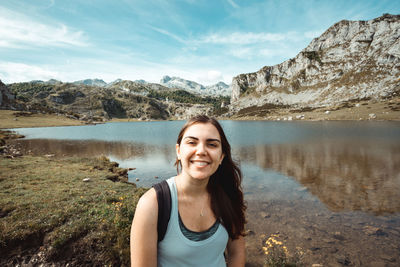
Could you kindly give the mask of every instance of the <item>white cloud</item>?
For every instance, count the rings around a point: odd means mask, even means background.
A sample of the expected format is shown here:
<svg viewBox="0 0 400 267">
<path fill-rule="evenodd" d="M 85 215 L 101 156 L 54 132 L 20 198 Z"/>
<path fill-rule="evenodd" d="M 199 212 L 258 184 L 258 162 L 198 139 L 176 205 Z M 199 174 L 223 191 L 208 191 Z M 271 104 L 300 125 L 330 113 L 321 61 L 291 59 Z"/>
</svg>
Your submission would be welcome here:
<svg viewBox="0 0 400 267">
<path fill-rule="evenodd" d="M 87 46 L 88 44 L 82 31 L 71 31 L 66 25 L 60 24 L 55 26 L 45 24 L 27 17 L 25 15 L 6 9 L 0 7 L 0 35 L 2 40 L 0 43 L 0 47 L 13 48 L 23 48 L 35 46 Z"/>
<path fill-rule="evenodd" d="M 231 55 L 237 58 L 243 59 L 247 59 L 253 56 L 255 51 L 254 50 L 254 49 L 247 47 L 239 47 L 231 49 L 230 48 L 229 52 Z"/>
<path fill-rule="evenodd" d="M 285 33 L 261 33 L 245 32 L 247 33 L 241 32 L 235 32 L 228 34 L 220 34 L 222 33 L 211 34 L 202 38 L 197 42 L 201 43 L 222 44 L 250 44 L 270 42 L 277 42 L 297 38 L 298 34 L 293 32 Z"/>
<path fill-rule="evenodd" d="M 196 79 L 198 82 L 204 85 L 215 84 L 219 82 L 220 81 L 224 81 L 224 77 L 221 71 L 215 70 L 207 70 L 209 71 L 204 71 L 200 72 Z"/>
<path fill-rule="evenodd" d="M 50 79 L 56 79 L 65 82 L 70 82 L 90 78 L 100 78 L 107 82 L 113 81 L 119 78 L 129 80 L 143 79 L 149 82 L 153 82 L 158 83 L 164 75 L 175 76 L 194 81 L 204 85 L 210 85 L 222 81 L 228 84 L 231 83 L 232 77 L 238 72 L 228 67 L 222 71 L 215 69 L 207 69 L 199 67 L 187 68 L 176 67 L 166 64 L 162 64 L 156 63 L 143 65 L 127 64 L 116 62 L 105 61 L 101 59 L 86 59 L 78 60 L 74 59 L 68 64 L 59 64 L 55 66 L 45 65 L 47 66 L 33 65 L 11 62 L 0 62 L 0 78 L 4 83 L 25 82 L 35 80 L 41 80 L 46 81 Z"/>
<path fill-rule="evenodd" d="M 185 43 L 186 43 L 186 41 L 178 36 L 167 31 L 163 29 L 162 29 L 152 26 L 149 25 L 149 27 L 155 31 L 156 31 L 162 34 L 170 37 L 178 41 L 178 42 Z"/>
<path fill-rule="evenodd" d="M 22 82 L 34 80 L 47 80 L 58 77 L 59 73 L 55 71 L 49 70 L 48 68 L 20 63 L 8 62 L 0 62 L 0 75 L 1 75 L 0 79 L 5 83 L 18 82 Z"/>
<path fill-rule="evenodd" d="M 231 6 L 235 8 L 239 8 L 238 4 L 237 4 L 232 0 L 227 0 L 227 1 Z"/>
</svg>

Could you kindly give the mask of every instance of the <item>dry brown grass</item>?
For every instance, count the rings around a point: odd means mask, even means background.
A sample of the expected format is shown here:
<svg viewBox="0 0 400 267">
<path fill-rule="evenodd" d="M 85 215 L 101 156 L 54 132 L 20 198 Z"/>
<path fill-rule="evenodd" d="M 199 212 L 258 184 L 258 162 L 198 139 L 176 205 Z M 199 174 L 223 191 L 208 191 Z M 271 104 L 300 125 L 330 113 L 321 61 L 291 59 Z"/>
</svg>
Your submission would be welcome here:
<svg viewBox="0 0 400 267">
<path fill-rule="evenodd" d="M 18 116 L 14 115 L 19 111 L 7 110 L 0 110 L 0 129 L 14 128 L 37 127 L 60 126 L 74 126 L 83 124 L 83 122 L 76 120 L 70 119 L 62 115 L 59 116 L 55 114 L 42 114 L 38 113 L 27 116 Z"/>
<path fill-rule="evenodd" d="M 383 100 L 379 101 L 369 100 L 352 101 L 339 105 L 330 107 L 318 108 L 312 110 L 308 109 L 300 110 L 295 110 L 292 108 L 270 109 L 266 110 L 262 107 L 257 108 L 255 107 L 245 109 L 244 112 L 237 113 L 239 116 L 234 116 L 234 119 L 243 120 L 282 120 L 291 116 L 293 120 L 296 120 L 296 116 L 300 115 L 304 115 L 304 120 L 310 120 L 314 121 L 323 120 L 370 120 L 370 114 L 374 114 L 377 116 L 371 120 L 400 120 L 400 97 L 396 97 L 389 100 Z M 329 114 L 325 113 L 329 110 Z"/>
</svg>

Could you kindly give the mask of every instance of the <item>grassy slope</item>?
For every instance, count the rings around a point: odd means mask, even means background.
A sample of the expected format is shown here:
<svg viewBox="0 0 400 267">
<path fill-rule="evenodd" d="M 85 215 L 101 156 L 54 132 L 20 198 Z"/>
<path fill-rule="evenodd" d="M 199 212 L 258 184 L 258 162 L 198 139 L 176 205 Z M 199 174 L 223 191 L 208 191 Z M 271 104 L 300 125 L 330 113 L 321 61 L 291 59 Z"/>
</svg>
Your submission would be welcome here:
<svg viewBox="0 0 400 267">
<path fill-rule="evenodd" d="M 316 121 L 321 120 L 370 120 L 370 114 L 375 114 L 376 116 L 375 120 L 400 120 L 400 97 L 395 97 L 389 100 L 373 101 L 362 100 L 354 102 L 348 102 L 337 106 L 303 110 L 299 109 L 297 110 L 290 107 L 272 107 L 268 105 L 264 107 L 254 107 L 246 108 L 235 115 L 230 119 L 247 120 L 255 119 L 264 120 L 274 120 L 287 118 L 290 116 L 295 120 L 297 115 L 304 115 L 304 119 Z M 329 114 L 325 113 L 329 110 Z"/>
<path fill-rule="evenodd" d="M 0 129 L 13 128 L 35 127 L 58 126 L 69 126 L 82 125 L 83 122 L 67 118 L 64 116 L 58 116 L 54 114 L 33 114 L 29 116 L 15 116 L 15 114 L 19 112 L 16 111 L 8 110 L 0 110 Z"/>
<path fill-rule="evenodd" d="M 116 266 L 129 264 L 129 236 L 130 226 L 138 199 L 146 191 L 131 184 L 120 182 L 113 182 L 106 178 L 114 178 L 124 171 L 104 159 L 91 159 L 71 158 L 61 159 L 26 156 L 12 159 L 0 157 L 0 266 L 25 262 L 33 256 L 40 262 L 62 264 L 68 263 L 79 264 L 108 264 Z M 83 178 L 90 178 L 91 182 L 83 182 Z"/>
</svg>

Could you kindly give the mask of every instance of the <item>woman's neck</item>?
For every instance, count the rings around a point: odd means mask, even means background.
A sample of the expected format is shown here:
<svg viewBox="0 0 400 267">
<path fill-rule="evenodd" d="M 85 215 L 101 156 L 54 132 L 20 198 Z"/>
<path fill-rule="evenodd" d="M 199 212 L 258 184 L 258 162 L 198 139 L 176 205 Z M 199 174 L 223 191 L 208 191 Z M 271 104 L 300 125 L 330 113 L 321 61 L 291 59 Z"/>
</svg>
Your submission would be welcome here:
<svg viewBox="0 0 400 267">
<path fill-rule="evenodd" d="M 176 176 L 176 181 L 178 190 L 182 190 L 185 194 L 193 196 L 199 196 L 203 195 L 208 192 L 207 190 L 207 186 L 209 179 L 210 178 L 202 179 L 195 179 L 184 174 L 185 173 L 180 173 L 180 174 Z"/>
</svg>

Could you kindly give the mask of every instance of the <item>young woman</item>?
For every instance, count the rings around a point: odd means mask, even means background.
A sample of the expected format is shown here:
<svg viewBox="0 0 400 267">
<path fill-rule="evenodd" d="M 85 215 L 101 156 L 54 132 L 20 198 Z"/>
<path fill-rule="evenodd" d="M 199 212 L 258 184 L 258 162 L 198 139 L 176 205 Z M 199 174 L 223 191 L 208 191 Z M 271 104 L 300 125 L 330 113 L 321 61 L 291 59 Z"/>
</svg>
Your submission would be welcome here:
<svg viewBox="0 0 400 267">
<path fill-rule="evenodd" d="M 176 145 L 177 158 L 176 163 L 178 175 L 168 180 L 172 200 L 171 215 L 164 239 L 158 243 L 157 225 L 158 213 L 158 204 L 155 190 L 153 188 L 146 192 L 140 199 L 137 206 L 131 229 L 131 266 L 245 266 L 245 243 L 244 239 L 245 207 L 241 185 L 242 176 L 240 170 L 231 157 L 231 148 L 220 124 L 213 118 L 201 115 L 191 119 L 184 125 L 179 134 Z"/>
</svg>

